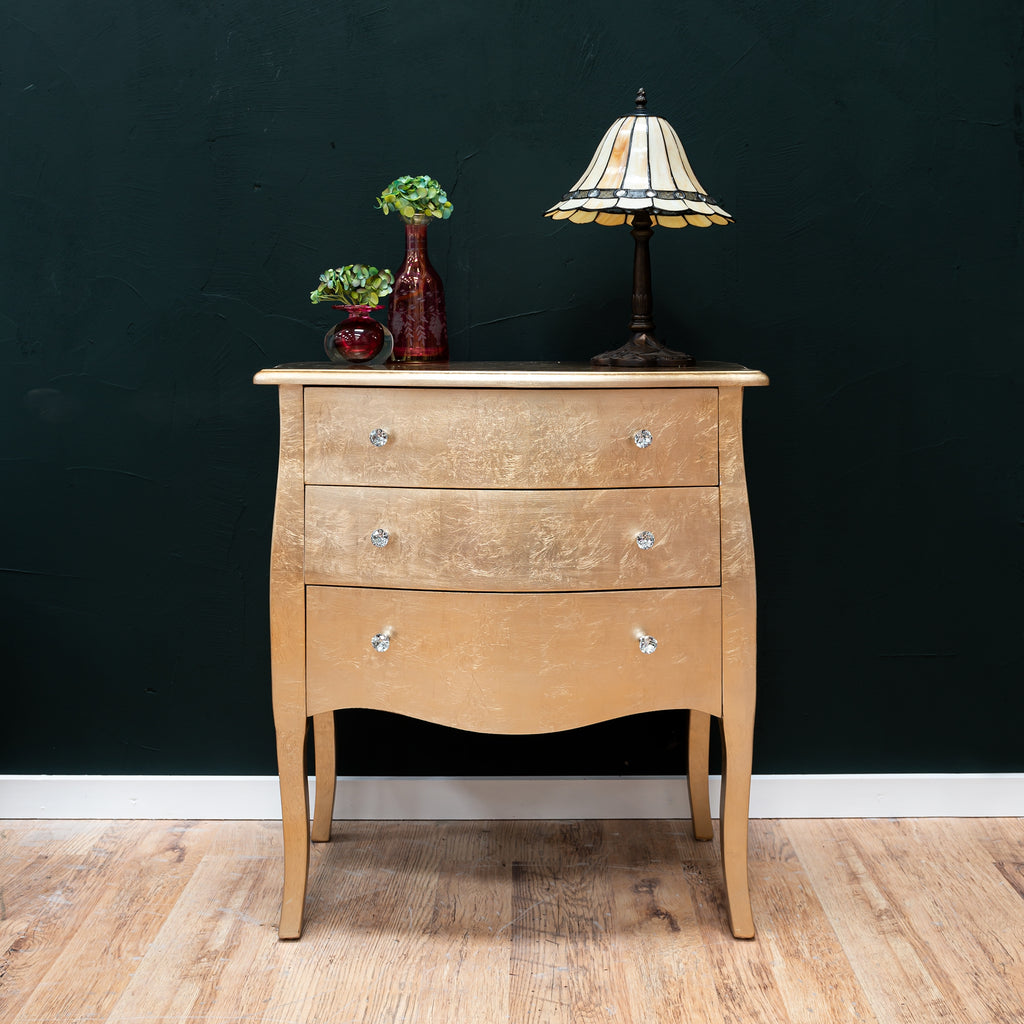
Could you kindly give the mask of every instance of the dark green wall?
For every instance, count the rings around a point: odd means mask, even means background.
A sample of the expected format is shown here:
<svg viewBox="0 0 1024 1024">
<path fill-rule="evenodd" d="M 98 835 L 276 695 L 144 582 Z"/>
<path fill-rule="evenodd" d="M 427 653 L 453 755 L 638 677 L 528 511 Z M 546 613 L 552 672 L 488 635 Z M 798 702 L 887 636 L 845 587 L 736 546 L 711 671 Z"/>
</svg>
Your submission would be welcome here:
<svg viewBox="0 0 1024 1024">
<path fill-rule="evenodd" d="M 446 281 L 453 359 L 580 358 L 618 342 L 627 318 L 631 244 L 627 230 L 555 225 L 539 216 L 581 173 L 602 133 L 645 85 L 652 110 L 674 123 L 705 186 L 738 218 L 734 228 L 658 232 L 653 242 L 656 312 L 665 339 L 704 358 L 741 362 L 769 372 L 773 387 L 747 395 L 747 454 L 759 560 L 760 688 L 757 772 L 1022 771 L 1020 348 L 1024 155 L 1021 0 L 812 3 L 807 0 L 671 0 L 631 8 L 603 0 L 566 8 L 536 0 L 367 5 L 269 0 L 99 0 L 86 4 L 7 0 L 0 18 L 0 309 L 3 558 L 0 591 L 4 723 L 0 773 L 269 773 L 274 771 L 268 659 L 267 568 L 276 462 L 276 393 L 250 384 L 259 367 L 316 358 L 329 315 L 306 301 L 323 267 L 362 260 L 397 267 L 403 250 L 400 224 L 375 212 L 372 198 L 397 174 L 430 172 L 449 188 L 455 216 L 431 230 L 431 255 Z M 375 774 L 658 773 L 682 770 L 681 714 L 652 715 L 549 738 L 479 738 L 366 711 L 343 715 L 342 772 Z"/>
</svg>

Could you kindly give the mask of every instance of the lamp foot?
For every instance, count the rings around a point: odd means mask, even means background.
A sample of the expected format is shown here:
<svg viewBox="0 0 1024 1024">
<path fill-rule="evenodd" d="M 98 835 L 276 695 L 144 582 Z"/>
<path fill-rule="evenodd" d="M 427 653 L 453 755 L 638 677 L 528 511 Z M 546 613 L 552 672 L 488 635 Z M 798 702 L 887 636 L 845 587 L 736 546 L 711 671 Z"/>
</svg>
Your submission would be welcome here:
<svg viewBox="0 0 1024 1024">
<path fill-rule="evenodd" d="M 592 357 L 591 364 L 601 366 L 630 367 L 636 368 L 660 366 L 665 367 L 683 367 L 695 365 L 696 360 L 690 355 L 668 349 L 648 333 L 636 333 L 620 348 Z"/>
</svg>

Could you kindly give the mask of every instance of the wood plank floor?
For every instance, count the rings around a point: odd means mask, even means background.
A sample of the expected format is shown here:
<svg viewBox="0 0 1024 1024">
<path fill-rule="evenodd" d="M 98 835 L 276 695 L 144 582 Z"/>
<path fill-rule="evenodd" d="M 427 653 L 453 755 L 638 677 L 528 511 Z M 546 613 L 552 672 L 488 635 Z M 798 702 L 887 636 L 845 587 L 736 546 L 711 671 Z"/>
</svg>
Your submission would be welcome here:
<svg viewBox="0 0 1024 1024">
<path fill-rule="evenodd" d="M 758 939 L 735 941 L 727 930 L 716 844 L 694 842 L 687 821 L 446 822 L 335 822 L 333 843 L 313 848 L 305 937 L 296 943 L 276 940 L 281 862 L 280 824 L 270 822 L 0 822 L 0 1022 L 212 1022 L 238 1024 L 670 1024 L 836 1024 L 1020 1024 L 1024 1019 L 1024 819 L 925 819 L 921 820 L 757 820 L 751 823 L 751 883 Z"/>
</svg>

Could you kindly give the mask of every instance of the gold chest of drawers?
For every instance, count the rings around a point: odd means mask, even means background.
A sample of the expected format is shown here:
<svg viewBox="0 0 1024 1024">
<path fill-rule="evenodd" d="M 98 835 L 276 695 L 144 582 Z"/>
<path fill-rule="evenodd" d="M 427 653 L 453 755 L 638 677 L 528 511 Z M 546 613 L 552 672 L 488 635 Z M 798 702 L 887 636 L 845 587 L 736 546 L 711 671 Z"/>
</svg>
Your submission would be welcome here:
<svg viewBox="0 0 1024 1024">
<path fill-rule="evenodd" d="M 260 371 L 255 382 L 280 387 L 281 448 L 271 564 L 273 694 L 285 842 L 285 881 L 280 936 L 301 934 L 310 834 L 304 755 L 309 719 L 314 723 L 317 793 L 312 839 L 328 840 L 334 805 L 334 709 L 358 707 L 391 711 L 461 729 L 497 733 L 555 732 L 631 714 L 674 708 L 690 708 L 689 790 L 697 836 L 712 837 L 707 792 L 707 751 L 711 715 L 720 719 L 725 753 L 721 828 L 723 871 L 733 934 L 753 936 L 747 884 L 746 844 L 755 684 L 754 567 L 742 453 L 742 388 L 768 383 L 763 374 L 728 364 L 703 364 L 694 369 L 627 371 L 546 364 L 478 364 L 414 368 L 341 369 L 299 365 Z"/>
</svg>

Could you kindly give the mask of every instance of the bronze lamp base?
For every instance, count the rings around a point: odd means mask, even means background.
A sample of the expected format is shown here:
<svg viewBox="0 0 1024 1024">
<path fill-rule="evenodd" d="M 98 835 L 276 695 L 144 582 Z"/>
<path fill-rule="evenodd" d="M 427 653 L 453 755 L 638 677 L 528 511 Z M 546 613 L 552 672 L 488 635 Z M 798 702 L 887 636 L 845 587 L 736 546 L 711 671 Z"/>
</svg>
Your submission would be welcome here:
<svg viewBox="0 0 1024 1024">
<path fill-rule="evenodd" d="M 635 333 L 626 344 L 617 349 L 594 356 L 591 360 L 592 365 L 626 367 L 683 367 L 695 365 L 696 361 L 693 356 L 669 349 L 647 333 Z"/>
<path fill-rule="evenodd" d="M 620 367 L 682 367 L 695 365 L 695 359 L 689 355 L 668 349 L 654 337 L 655 325 L 652 314 L 651 275 L 649 249 L 649 241 L 653 233 L 653 224 L 647 211 L 638 211 L 633 217 L 631 234 L 635 241 L 632 304 L 632 317 L 629 327 L 631 335 L 627 343 L 617 349 L 594 356 L 591 360 L 592 365 Z"/>
</svg>

